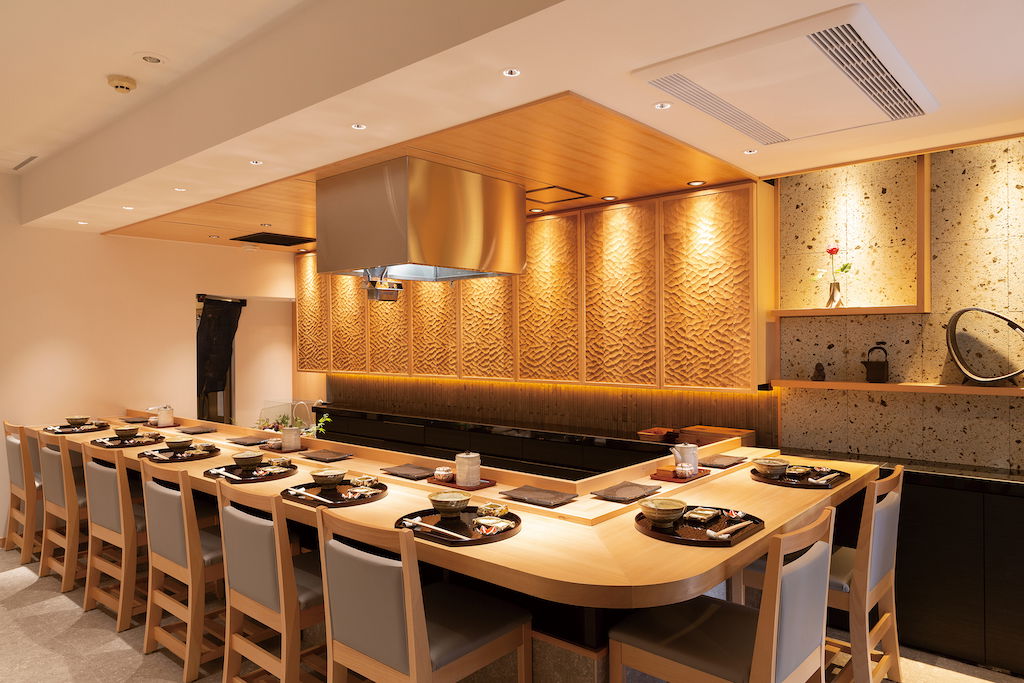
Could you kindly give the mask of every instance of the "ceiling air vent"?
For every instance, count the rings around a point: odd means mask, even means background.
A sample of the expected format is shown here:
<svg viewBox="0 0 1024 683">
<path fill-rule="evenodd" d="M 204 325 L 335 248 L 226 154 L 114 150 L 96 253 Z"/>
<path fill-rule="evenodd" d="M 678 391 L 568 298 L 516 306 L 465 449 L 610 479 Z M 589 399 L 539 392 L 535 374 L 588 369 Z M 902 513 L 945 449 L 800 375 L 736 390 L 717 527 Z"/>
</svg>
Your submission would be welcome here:
<svg viewBox="0 0 1024 683">
<path fill-rule="evenodd" d="M 303 237 L 283 234 L 268 232 L 259 232 L 230 239 L 235 241 L 282 246 L 293 246 L 312 242 L 316 241 L 315 238 Z"/>
<path fill-rule="evenodd" d="M 852 4 L 636 70 L 633 76 L 731 127 L 764 146 L 864 126 L 921 116 L 935 110 L 938 104 L 863 4 Z"/>
</svg>

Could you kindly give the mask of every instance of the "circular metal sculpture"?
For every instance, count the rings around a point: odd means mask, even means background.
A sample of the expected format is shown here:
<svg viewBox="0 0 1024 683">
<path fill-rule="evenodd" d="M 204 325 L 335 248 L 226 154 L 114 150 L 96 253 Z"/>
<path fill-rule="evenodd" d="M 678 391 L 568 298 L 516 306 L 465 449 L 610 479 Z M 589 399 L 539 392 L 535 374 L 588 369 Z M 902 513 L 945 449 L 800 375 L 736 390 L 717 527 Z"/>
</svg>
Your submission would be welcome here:
<svg viewBox="0 0 1024 683">
<path fill-rule="evenodd" d="M 1024 372 L 1024 367 L 1009 373 L 993 377 L 984 377 L 976 374 L 969 369 L 958 345 L 956 336 L 958 323 L 961 317 L 966 313 L 974 311 L 996 317 L 1006 322 L 1009 328 L 1024 336 L 1024 326 L 1004 315 L 990 310 L 974 307 L 970 307 L 959 310 L 952 314 L 947 327 L 946 334 L 947 346 L 952 357 L 959 368 L 968 379 L 982 383 L 990 383 L 1009 380 Z"/>
</svg>

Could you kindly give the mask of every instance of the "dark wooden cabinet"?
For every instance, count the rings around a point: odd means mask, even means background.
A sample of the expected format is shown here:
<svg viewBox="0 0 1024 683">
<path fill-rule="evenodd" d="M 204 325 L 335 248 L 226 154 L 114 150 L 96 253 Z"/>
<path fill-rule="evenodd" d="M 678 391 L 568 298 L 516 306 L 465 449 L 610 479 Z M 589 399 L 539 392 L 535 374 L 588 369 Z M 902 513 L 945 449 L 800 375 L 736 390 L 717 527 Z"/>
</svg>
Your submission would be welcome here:
<svg viewBox="0 0 1024 683">
<path fill-rule="evenodd" d="M 1024 497 L 989 493 L 984 497 L 985 537 L 985 606 L 986 664 L 1024 674 Z"/>
</svg>

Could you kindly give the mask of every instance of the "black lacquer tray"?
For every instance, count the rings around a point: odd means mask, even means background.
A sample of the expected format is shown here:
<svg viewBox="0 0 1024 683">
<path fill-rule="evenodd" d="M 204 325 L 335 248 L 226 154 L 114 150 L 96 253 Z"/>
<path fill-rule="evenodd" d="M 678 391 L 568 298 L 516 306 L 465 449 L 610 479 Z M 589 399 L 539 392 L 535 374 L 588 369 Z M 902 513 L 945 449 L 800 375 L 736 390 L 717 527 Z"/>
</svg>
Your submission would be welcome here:
<svg viewBox="0 0 1024 683">
<path fill-rule="evenodd" d="M 816 472 L 813 468 L 806 475 L 791 475 L 787 474 L 780 478 L 769 478 L 752 469 L 750 473 L 753 480 L 763 483 L 786 487 L 810 489 L 831 489 L 847 481 L 850 477 L 849 473 L 831 469 L 825 472 Z M 827 476 L 836 472 L 840 475 L 824 483 L 812 483 L 808 479 Z"/>
<path fill-rule="evenodd" d="M 442 517 L 433 509 L 421 510 L 409 513 L 396 520 L 395 528 L 412 528 L 417 537 L 427 539 L 447 546 L 458 547 L 487 544 L 501 541 L 516 535 L 521 529 L 522 519 L 511 511 L 501 518 L 514 522 L 515 526 L 511 529 L 490 535 L 483 535 L 472 526 L 472 519 L 482 516 L 474 505 L 463 510 L 458 517 Z M 467 536 L 471 540 L 463 540 L 423 527 L 408 527 L 403 523 L 403 519 L 419 517 L 423 522 Z"/>
<path fill-rule="evenodd" d="M 127 439 L 121 439 L 115 436 L 91 440 L 92 445 L 110 449 L 132 448 L 142 446 L 148 446 L 163 442 L 166 437 L 158 434 L 156 436 L 141 438 L 138 436 Z"/>
<path fill-rule="evenodd" d="M 202 460 L 218 455 L 220 451 L 219 447 L 212 450 L 189 449 L 178 453 L 168 448 L 163 448 L 144 451 L 137 456 L 141 458 L 148 458 L 156 462 L 186 462 Z"/>
<path fill-rule="evenodd" d="M 223 479 L 233 484 L 239 484 L 265 482 L 286 478 L 295 474 L 298 466 L 294 465 L 280 466 L 285 468 L 285 471 L 259 476 L 253 476 L 253 472 L 258 472 L 261 468 L 257 468 L 254 470 L 243 469 L 237 465 L 226 465 L 222 467 L 212 468 L 213 469 L 222 469 L 238 478 L 227 476 L 207 470 L 203 473 L 205 477 L 213 479 Z"/>
<path fill-rule="evenodd" d="M 81 426 L 63 425 L 54 425 L 43 428 L 48 433 L 65 435 L 74 434 L 88 433 L 110 429 L 109 423 L 99 426 L 90 423 Z"/>
<path fill-rule="evenodd" d="M 669 527 L 654 526 L 641 512 L 635 516 L 635 526 L 643 534 L 661 540 L 680 544 L 707 547 L 730 547 L 765 529 L 763 520 L 747 513 L 742 518 L 732 518 L 725 514 L 726 509 L 709 506 L 687 506 L 686 513 L 697 507 L 717 509 L 723 512 L 708 523 L 703 523 L 682 517 Z M 729 539 L 711 539 L 706 533 L 708 529 L 718 531 L 743 521 L 749 521 L 753 523 L 731 534 Z"/>
<path fill-rule="evenodd" d="M 306 491 L 311 494 L 332 501 L 328 503 L 304 496 L 291 493 L 286 489 L 280 494 L 287 500 L 312 507 L 322 506 L 332 508 L 349 507 L 373 502 L 386 496 L 388 489 L 385 483 L 379 482 L 369 486 L 379 491 L 375 495 L 352 499 L 342 497 L 343 493 L 354 486 L 347 479 L 335 487 L 324 489 L 315 483 L 304 483 L 289 488 Z"/>
</svg>

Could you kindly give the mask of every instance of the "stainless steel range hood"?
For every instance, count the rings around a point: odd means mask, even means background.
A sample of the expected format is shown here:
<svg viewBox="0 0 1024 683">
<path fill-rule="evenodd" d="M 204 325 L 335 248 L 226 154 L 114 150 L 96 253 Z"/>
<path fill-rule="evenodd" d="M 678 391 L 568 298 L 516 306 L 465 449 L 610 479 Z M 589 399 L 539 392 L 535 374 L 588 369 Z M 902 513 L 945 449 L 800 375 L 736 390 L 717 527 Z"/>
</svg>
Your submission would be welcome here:
<svg viewBox="0 0 1024 683">
<path fill-rule="evenodd" d="M 372 279 L 416 280 L 437 281 L 521 273 L 525 265 L 525 190 L 516 184 L 412 157 L 404 157 L 317 181 L 317 208 L 318 272 L 367 275 Z"/>
</svg>

